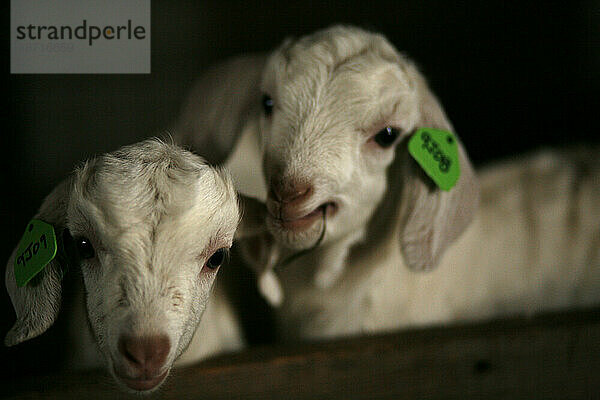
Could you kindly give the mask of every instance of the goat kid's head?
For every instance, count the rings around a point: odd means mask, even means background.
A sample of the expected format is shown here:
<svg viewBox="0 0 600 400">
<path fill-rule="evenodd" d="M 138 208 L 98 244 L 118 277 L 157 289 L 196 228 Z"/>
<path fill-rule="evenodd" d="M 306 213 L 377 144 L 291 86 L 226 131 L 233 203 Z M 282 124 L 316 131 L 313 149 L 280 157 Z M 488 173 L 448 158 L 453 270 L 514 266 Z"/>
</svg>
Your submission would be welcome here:
<svg viewBox="0 0 600 400">
<path fill-rule="evenodd" d="M 13 265 L 16 249 L 9 260 L 6 272 L 6 285 L 17 315 L 17 321 L 6 337 L 5 344 L 12 346 L 40 335 L 54 323 L 59 311 L 61 300 L 61 275 L 68 262 L 71 270 L 81 271 L 85 288 L 88 320 L 99 348 L 116 380 L 135 392 L 156 389 L 165 379 L 173 363 L 189 344 L 207 303 L 219 266 L 232 242 L 239 218 L 237 199 L 228 174 L 210 167 L 200 158 L 175 146 L 155 140 L 148 140 L 86 162 L 45 199 L 36 217 L 53 225 L 64 252 L 49 263 L 41 273 L 23 287 L 17 287 Z"/>
<path fill-rule="evenodd" d="M 413 64 L 405 58 L 382 36 L 355 28 L 338 26 L 295 40 L 288 40 L 267 59 L 262 81 L 262 115 L 260 119 L 264 171 L 269 191 L 267 201 L 267 226 L 276 240 L 291 249 L 304 249 L 313 245 L 321 234 L 322 224 L 318 222 L 327 216 L 324 243 L 337 240 L 361 229 L 367 224 L 387 191 L 396 190 L 398 205 L 395 218 L 399 221 L 400 242 L 405 260 L 410 268 L 420 270 L 434 268 L 443 251 L 469 224 L 477 204 L 477 186 L 472 169 L 462 145 L 458 142 L 461 176 L 455 187 L 447 193 L 435 187 L 407 152 L 407 140 L 417 127 L 427 127 L 452 131 L 451 125 L 438 102 Z M 401 173 L 391 173 L 390 165 Z M 390 182 L 391 175 L 398 181 Z"/>
</svg>

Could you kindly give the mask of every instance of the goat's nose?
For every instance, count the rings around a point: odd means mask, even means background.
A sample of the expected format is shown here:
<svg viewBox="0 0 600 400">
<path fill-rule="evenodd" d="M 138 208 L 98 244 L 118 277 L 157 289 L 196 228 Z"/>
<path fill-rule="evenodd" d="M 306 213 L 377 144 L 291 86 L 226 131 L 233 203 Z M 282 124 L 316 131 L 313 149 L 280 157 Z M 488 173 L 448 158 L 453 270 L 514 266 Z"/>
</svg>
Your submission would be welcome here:
<svg viewBox="0 0 600 400">
<path fill-rule="evenodd" d="M 285 204 L 290 203 L 302 203 L 312 195 L 313 187 L 308 183 L 303 182 L 287 181 L 279 179 L 272 179 L 270 187 L 271 193 L 271 197 L 280 202 Z"/>
<path fill-rule="evenodd" d="M 118 345 L 119 351 L 127 362 L 131 366 L 140 373 L 153 376 L 159 373 L 165 362 L 170 349 L 170 343 L 169 338 L 165 335 L 160 335 L 141 337 L 123 335 L 119 338 Z"/>
</svg>

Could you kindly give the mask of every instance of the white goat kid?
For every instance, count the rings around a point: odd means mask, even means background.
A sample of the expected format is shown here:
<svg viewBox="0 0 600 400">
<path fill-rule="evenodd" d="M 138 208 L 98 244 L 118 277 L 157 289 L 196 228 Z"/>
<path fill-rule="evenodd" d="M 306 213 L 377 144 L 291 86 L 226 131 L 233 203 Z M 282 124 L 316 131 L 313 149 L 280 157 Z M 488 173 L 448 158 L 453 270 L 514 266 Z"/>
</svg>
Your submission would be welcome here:
<svg viewBox="0 0 600 400">
<path fill-rule="evenodd" d="M 72 353 L 71 367 L 98 367 L 105 363 L 118 382 L 135 392 L 156 389 L 164 380 L 176 359 L 179 365 L 192 362 L 217 352 L 234 350 L 242 347 L 242 337 L 234 314 L 220 287 L 211 293 L 217 272 L 227 250 L 231 245 L 239 220 L 237 199 L 229 174 L 222 170 L 209 167 L 201 158 L 179 148 L 156 140 L 148 140 L 88 161 L 57 187 L 44 201 L 35 218 L 53 225 L 59 242 L 59 254 L 43 271 L 24 287 L 16 286 L 14 265 L 16 248 L 6 268 L 6 285 L 17 315 L 17 321 L 5 338 L 6 345 L 12 346 L 42 334 L 56 321 L 62 298 L 61 276 L 69 263 L 71 270 L 81 271 L 80 287 L 76 294 L 81 298 L 68 318 L 70 328 L 69 348 Z"/>
<path fill-rule="evenodd" d="M 269 232 L 247 242 L 245 254 L 259 273 L 259 285 L 265 297 L 275 305 L 284 338 L 317 338 L 389 330 L 408 325 L 438 323 L 600 302 L 600 262 L 598 252 L 600 209 L 600 169 L 588 159 L 550 153 L 481 173 L 479 184 L 461 143 L 457 142 L 461 177 L 450 191 L 439 190 L 408 153 L 407 142 L 417 127 L 454 130 L 417 68 L 394 49 L 383 36 L 350 27 L 333 27 L 296 40 L 288 40 L 265 60 L 255 57 L 230 61 L 218 78 L 227 99 L 222 98 L 217 84 L 203 92 L 204 81 L 192 92 L 179 125 L 177 140 L 194 146 L 203 142 L 232 147 L 236 136 L 226 136 L 210 118 L 232 119 L 229 125 L 239 127 L 237 143 L 227 162 L 239 192 L 267 202 L 266 225 Z M 231 103 L 227 116 L 196 99 L 199 93 L 218 104 Z M 317 242 L 319 246 L 282 264 L 294 251 L 311 249 Z M 260 80 L 248 63 L 264 67 Z M 237 93 L 231 89 L 239 79 L 244 91 Z M 212 132 L 193 130 L 204 125 L 217 128 Z M 439 268 L 425 275 L 413 272 Z M 275 275 L 269 268 L 279 265 Z"/>
</svg>

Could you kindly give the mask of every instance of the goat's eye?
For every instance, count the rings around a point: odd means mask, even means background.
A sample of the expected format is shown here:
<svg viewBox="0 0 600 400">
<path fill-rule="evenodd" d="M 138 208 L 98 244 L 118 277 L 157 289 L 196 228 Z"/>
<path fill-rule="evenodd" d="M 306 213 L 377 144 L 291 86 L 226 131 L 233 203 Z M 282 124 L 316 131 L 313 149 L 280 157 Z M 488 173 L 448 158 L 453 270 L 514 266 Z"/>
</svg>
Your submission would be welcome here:
<svg viewBox="0 0 600 400">
<path fill-rule="evenodd" d="M 208 260 L 207 259 L 206 266 L 211 269 L 215 269 L 219 267 L 223 262 L 225 259 L 226 254 L 226 250 L 222 248 L 222 249 L 217 250 Z"/>
<path fill-rule="evenodd" d="M 80 237 L 76 239 L 76 244 L 78 253 L 81 259 L 90 259 L 94 257 L 95 255 L 95 251 L 91 243 L 88 238 L 82 237 Z"/>
<path fill-rule="evenodd" d="M 274 103 L 271 97 L 267 95 L 263 95 L 262 100 L 262 104 L 263 110 L 266 116 L 270 116 L 272 114 L 273 110 Z"/>
<path fill-rule="evenodd" d="M 374 137 L 375 142 L 382 147 L 388 147 L 392 145 L 400 134 L 400 132 L 398 129 L 391 127 L 386 127 L 377 133 Z"/>
</svg>

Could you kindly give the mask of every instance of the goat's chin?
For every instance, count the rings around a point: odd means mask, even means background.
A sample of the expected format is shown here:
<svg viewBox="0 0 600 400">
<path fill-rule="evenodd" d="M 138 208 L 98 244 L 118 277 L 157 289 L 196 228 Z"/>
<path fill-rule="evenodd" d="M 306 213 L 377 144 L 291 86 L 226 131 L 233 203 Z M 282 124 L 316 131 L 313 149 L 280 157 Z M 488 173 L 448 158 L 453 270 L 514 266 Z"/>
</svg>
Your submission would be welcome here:
<svg viewBox="0 0 600 400">
<path fill-rule="evenodd" d="M 292 250 L 302 250 L 310 248 L 317 244 L 323 228 L 322 221 L 321 219 L 317 219 L 308 227 L 302 230 L 294 229 L 289 229 L 283 226 L 280 220 L 268 216 L 266 221 L 268 229 L 278 243 Z"/>
<path fill-rule="evenodd" d="M 128 392 L 138 394 L 149 394 L 155 391 L 163 384 L 166 379 L 168 375 L 169 371 L 167 370 L 161 375 L 157 377 L 151 379 L 145 380 L 136 380 L 124 378 L 117 378 L 119 382 Z"/>
<path fill-rule="evenodd" d="M 127 392 L 135 394 L 143 394 L 141 395 L 149 394 L 157 390 L 165 381 L 170 371 L 171 367 L 167 368 L 164 372 L 154 377 L 148 379 L 127 377 L 127 374 L 120 372 L 113 364 L 110 368 L 110 372 L 117 383 Z"/>
</svg>

